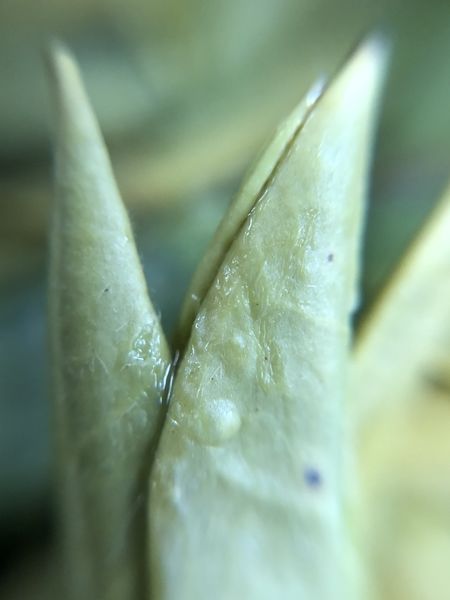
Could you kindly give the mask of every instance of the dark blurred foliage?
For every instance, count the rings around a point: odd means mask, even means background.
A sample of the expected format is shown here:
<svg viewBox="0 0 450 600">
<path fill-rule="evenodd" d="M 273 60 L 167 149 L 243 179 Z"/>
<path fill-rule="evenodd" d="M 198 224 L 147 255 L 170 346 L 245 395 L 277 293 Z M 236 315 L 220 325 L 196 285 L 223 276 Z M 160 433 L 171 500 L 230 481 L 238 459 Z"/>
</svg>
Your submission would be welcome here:
<svg viewBox="0 0 450 600">
<path fill-rule="evenodd" d="M 333 72 L 360 38 L 374 29 L 384 29 L 393 41 L 392 65 L 385 95 L 371 181 L 363 282 L 363 311 L 367 308 L 436 200 L 450 171 L 450 2 L 409 0 L 350 1 L 318 0 L 91 0 L 66 1 L 3 0 L 0 6 L 0 540 L 3 571 L 10 572 L 28 552 L 51 537 L 51 454 L 45 330 L 45 262 L 48 207 L 51 201 L 51 117 L 49 113 L 42 50 L 49 37 L 56 35 L 66 41 L 79 61 L 85 81 L 111 151 L 118 182 L 133 219 L 152 297 L 161 311 L 166 331 L 172 331 L 186 284 L 208 240 L 250 161 L 278 122 L 290 110 L 319 75 Z"/>
</svg>

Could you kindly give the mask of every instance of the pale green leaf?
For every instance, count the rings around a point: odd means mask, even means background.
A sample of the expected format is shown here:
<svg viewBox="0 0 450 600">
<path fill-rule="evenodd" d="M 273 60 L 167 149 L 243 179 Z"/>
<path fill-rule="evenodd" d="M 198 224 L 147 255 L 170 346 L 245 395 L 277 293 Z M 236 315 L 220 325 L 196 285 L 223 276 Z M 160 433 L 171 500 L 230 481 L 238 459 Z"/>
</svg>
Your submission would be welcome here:
<svg viewBox="0 0 450 600">
<path fill-rule="evenodd" d="M 189 337 L 192 325 L 199 308 L 209 288 L 212 284 L 225 255 L 239 231 L 244 225 L 252 208 L 268 187 L 279 163 L 289 150 L 291 142 L 299 132 L 312 108 L 319 97 L 323 86 L 319 80 L 291 114 L 280 126 L 271 142 L 250 170 L 239 192 L 227 212 L 226 216 L 218 227 L 213 239 L 192 279 L 181 313 L 178 337 L 178 346 L 182 349 Z"/>
<path fill-rule="evenodd" d="M 270 175 L 260 194 L 249 193 L 256 200 L 242 226 L 235 229 L 243 213 L 222 230 L 210 273 L 214 279 L 199 292 L 204 295 L 174 386 L 174 391 L 154 464 L 150 494 L 150 566 L 153 597 L 158 600 L 247 599 L 351 599 L 355 575 L 349 528 L 345 517 L 346 453 L 344 400 L 351 314 L 354 306 L 362 211 L 374 118 L 385 58 L 384 44 L 371 39 L 356 53 L 311 108 L 300 129 L 294 118 L 281 153 L 277 142 L 256 171 Z M 228 251 L 220 239 L 232 242 Z M 255 190 L 262 190 L 257 174 Z"/>
<path fill-rule="evenodd" d="M 64 597 L 103 600 L 133 600 L 141 597 L 144 578 L 145 502 L 149 467 L 162 417 L 164 387 L 170 363 L 169 352 L 157 318 L 148 298 L 144 277 L 136 251 L 128 219 L 116 186 L 105 147 L 74 63 L 64 49 L 55 46 L 50 54 L 49 67 L 56 122 L 56 152 L 55 165 L 56 195 L 51 234 L 50 319 L 58 462 L 58 485 L 64 543 L 64 569 L 68 577 Z"/>
<path fill-rule="evenodd" d="M 450 420 L 450 190 L 448 190 L 431 218 L 409 251 L 360 333 L 353 361 L 353 402 L 362 487 L 365 503 L 361 522 L 365 524 L 366 545 L 371 550 L 367 560 L 373 567 L 373 579 L 379 598 L 394 600 L 445 600 L 450 588 Z"/>
</svg>

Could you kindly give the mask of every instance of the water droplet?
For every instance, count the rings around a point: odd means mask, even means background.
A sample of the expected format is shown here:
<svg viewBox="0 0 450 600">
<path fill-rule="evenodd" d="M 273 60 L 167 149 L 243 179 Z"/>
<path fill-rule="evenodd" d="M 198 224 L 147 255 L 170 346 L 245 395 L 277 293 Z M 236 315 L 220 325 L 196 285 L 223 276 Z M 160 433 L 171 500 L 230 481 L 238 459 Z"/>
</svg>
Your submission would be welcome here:
<svg viewBox="0 0 450 600">
<path fill-rule="evenodd" d="M 206 402 L 199 411 L 198 417 L 195 421 L 195 425 L 194 430 L 199 440 L 209 445 L 218 445 L 230 439 L 239 431 L 241 424 L 241 419 L 236 405 L 231 401 L 227 399 L 218 399 Z"/>
</svg>

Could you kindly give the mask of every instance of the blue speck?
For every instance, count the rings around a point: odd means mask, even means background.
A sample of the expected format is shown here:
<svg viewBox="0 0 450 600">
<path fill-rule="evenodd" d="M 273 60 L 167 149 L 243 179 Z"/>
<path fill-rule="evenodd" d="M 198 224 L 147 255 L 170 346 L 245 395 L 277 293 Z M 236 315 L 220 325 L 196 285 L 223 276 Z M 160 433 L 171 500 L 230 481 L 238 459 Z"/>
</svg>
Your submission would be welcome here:
<svg viewBox="0 0 450 600">
<path fill-rule="evenodd" d="M 314 468 L 309 467 L 304 469 L 304 478 L 305 482 L 308 486 L 312 488 L 317 488 L 321 486 L 322 480 L 321 474 L 318 470 Z"/>
</svg>

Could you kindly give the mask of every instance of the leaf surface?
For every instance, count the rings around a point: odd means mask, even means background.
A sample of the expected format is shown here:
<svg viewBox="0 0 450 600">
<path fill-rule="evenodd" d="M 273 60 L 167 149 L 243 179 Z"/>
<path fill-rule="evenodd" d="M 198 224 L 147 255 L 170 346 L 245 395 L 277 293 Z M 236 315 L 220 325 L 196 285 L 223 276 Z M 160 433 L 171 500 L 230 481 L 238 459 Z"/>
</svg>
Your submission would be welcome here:
<svg viewBox="0 0 450 600">
<path fill-rule="evenodd" d="M 375 582 L 379 598 L 417 600 L 425 598 L 440 600 L 446 598 L 450 585 L 448 565 L 450 560 L 450 231 L 450 188 L 404 259 L 392 280 L 360 333 L 353 360 L 353 397 L 362 488 L 365 494 L 364 521 L 367 547 L 372 550 L 368 560 L 373 565 Z"/>
<path fill-rule="evenodd" d="M 178 339 L 178 346 L 182 349 L 189 337 L 192 325 L 199 308 L 220 267 L 229 248 L 248 218 L 250 212 L 258 200 L 269 186 L 279 163 L 289 150 L 290 145 L 300 130 L 314 105 L 320 96 L 323 89 L 323 81 L 318 81 L 286 120 L 279 127 L 274 138 L 258 159 L 250 170 L 240 190 L 229 208 L 226 216 L 219 225 L 214 237 L 193 277 L 181 311 Z"/>
<path fill-rule="evenodd" d="M 149 467 L 162 417 L 164 387 L 170 363 L 169 351 L 147 292 L 128 219 L 113 177 L 106 149 L 74 63 L 64 48 L 55 47 L 50 55 L 49 67 L 56 122 L 55 157 L 56 198 L 51 232 L 50 301 L 50 319 L 58 462 L 60 501 L 65 553 L 65 570 L 68 575 L 67 597 L 91 599 L 130 600 L 141 597 L 144 581 L 145 501 Z"/>
<path fill-rule="evenodd" d="M 346 454 L 344 400 L 351 314 L 355 303 L 360 232 L 374 117 L 385 58 L 384 44 L 374 38 L 361 47 L 315 103 L 300 129 L 295 118 L 280 150 L 276 142 L 256 170 L 255 185 L 247 199 L 255 202 L 241 227 L 235 227 L 249 207 L 232 214 L 233 226 L 224 225 L 218 236 L 220 252 L 213 251 L 212 283 L 202 288 L 205 293 L 175 382 L 173 394 L 151 477 L 149 530 L 152 590 L 154 599 L 255 599 L 351 598 L 352 551 L 345 513 Z"/>
</svg>

